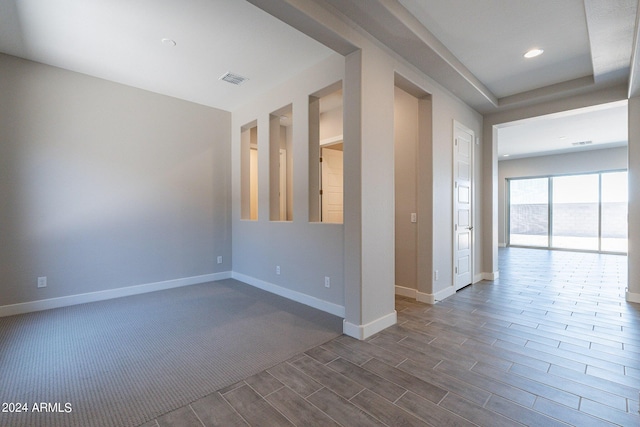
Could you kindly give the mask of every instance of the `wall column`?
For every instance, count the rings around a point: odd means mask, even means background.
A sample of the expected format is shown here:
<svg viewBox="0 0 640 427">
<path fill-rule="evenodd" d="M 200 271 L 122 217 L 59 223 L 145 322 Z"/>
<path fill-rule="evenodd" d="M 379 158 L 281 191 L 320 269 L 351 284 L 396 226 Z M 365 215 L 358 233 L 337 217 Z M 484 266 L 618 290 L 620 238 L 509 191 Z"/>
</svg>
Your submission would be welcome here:
<svg viewBox="0 0 640 427">
<path fill-rule="evenodd" d="M 637 262 L 640 254 L 640 214 L 640 166 L 640 97 L 633 97 L 628 100 L 628 129 L 629 133 L 628 142 L 628 172 L 629 188 L 628 215 L 629 220 L 628 225 L 628 286 L 626 296 L 626 300 L 630 302 L 640 303 L 640 263 Z"/>
<path fill-rule="evenodd" d="M 394 304 L 395 261 L 394 224 L 394 153 L 393 120 L 394 80 L 393 70 L 385 61 L 382 54 L 370 48 L 347 55 L 345 63 L 344 100 L 344 170 L 345 230 L 345 310 L 344 333 L 355 338 L 364 339 L 397 322 Z"/>
<path fill-rule="evenodd" d="M 482 215 L 483 217 L 483 264 L 482 268 L 484 280 L 494 280 L 499 277 L 498 264 L 498 169 L 497 146 L 497 131 L 491 121 L 485 118 L 483 129 L 483 142 L 482 147 L 483 169 L 482 173 L 483 197 Z"/>
</svg>

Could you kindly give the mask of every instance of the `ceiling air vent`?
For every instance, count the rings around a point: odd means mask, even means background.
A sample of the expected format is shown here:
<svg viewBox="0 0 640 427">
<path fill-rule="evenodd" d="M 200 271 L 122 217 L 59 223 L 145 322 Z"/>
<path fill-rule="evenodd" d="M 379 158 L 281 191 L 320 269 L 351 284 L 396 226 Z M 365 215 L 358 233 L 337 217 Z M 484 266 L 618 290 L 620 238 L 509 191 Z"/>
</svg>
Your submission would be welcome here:
<svg viewBox="0 0 640 427">
<path fill-rule="evenodd" d="M 235 85 L 240 85 L 244 83 L 248 78 L 243 77 L 239 75 L 229 72 L 227 72 L 218 79 Z"/>
<path fill-rule="evenodd" d="M 585 141 L 575 142 L 571 144 L 574 146 L 583 146 L 592 144 L 592 141 L 588 140 L 590 141 Z"/>
</svg>

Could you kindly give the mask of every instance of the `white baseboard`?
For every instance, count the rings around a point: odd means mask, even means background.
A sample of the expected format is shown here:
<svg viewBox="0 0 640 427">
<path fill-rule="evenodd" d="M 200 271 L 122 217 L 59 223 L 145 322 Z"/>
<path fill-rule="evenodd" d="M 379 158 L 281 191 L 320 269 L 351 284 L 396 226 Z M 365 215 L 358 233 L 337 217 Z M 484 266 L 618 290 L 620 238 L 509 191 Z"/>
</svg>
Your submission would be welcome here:
<svg viewBox="0 0 640 427">
<path fill-rule="evenodd" d="M 417 290 L 416 289 L 399 286 L 395 285 L 395 295 L 398 295 L 410 298 L 416 299 L 416 294 Z"/>
<path fill-rule="evenodd" d="M 322 300 L 318 298 L 282 287 L 275 284 L 236 272 L 232 272 L 231 275 L 232 278 L 283 297 L 309 306 L 326 312 L 343 318 L 345 317 L 345 307 Z"/>
<path fill-rule="evenodd" d="M 453 286 L 449 286 L 435 293 L 434 296 L 436 302 L 439 301 L 446 299 L 446 298 L 455 294 L 455 290 Z"/>
<path fill-rule="evenodd" d="M 343 318 L 345 317 L 345 310 L 343 306 L 327 302 L 311 296 L 294 291 L 238 273 L 228 271 L 165 281 L 132 286 L 55 298 L 8 305 L 0 306 L 0 317 L 8 316 L 80 304 L 105 300 L 191 285 L 232 278 L 236 279 L 256 287 Z"/>
<path fill-rule="evenodd" d="M 491 273 L 483 272 L 482 275 L 482 279 L 485 280 L 491 281 L 496 280 L 499 278 L 499 271 L 496 271 Z"/>
<path fill-rule="evenodd" d="M 443 289 L 433 294 L 423 293 L 416 290 L 416 299 L 417 301 L 429 304 L 434 304 L 439 301 L 443 300 L 450 296 L 455 294 L 455 290 L 452 286 L 448 286 Z"/>
<path fill-rule="evenodd" d="M 222 272 L 203 275 L 151 283 L 113 289 L 48 299 L 15 304 L 0 306 L 0 317 L 8 316 L 62 307 L 117 298 L 162 290 L 231 278 L 231 272 Z"/>
<path fill-rule="evenodd" d="M 627 302 L 638 303 L 640 303 L 640 295 L 639 293 L 635 293 L 629 292 L 627 289 L 626 293 L 625 298 Z"/>
<path fill-rule="evenodd" d="M 343 333 L 356 339 L 363 340 L 397 323 L 397 312 L 394 310 L 393 312 L 386 315 L 364 325 L 357 325 L 346 321 L 346 318 L 343 323 Z"/>
<path fill-rule="evenodd" d="M 507 247 L 506 246 L 506 243 L 498 243 L 498 247 L 503 248 Z"/>
<path fill-rule="evenodd" d="M 473 283 L 474 284 L 483 280 L 484 280 L 484 277 L 482 273 L 481 273 L 479 274 L 474 275 L 472 284 Z"/>
<path fill-rule="evenodd" d="M 416 300 L 423 303 L 430 304 L 435 304 L 436 300 L 435 299 L 435 295 L 416 291 Z"/>
</svg>

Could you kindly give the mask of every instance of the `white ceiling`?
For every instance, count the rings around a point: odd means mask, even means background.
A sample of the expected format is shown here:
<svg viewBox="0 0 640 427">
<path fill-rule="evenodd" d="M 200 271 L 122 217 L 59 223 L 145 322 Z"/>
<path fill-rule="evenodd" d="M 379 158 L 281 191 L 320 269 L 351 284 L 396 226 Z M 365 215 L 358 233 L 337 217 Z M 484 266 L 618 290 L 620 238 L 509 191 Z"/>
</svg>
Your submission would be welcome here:
<svg viewBox="0 0 640 427">
<path fill-rule="evenodd" d="M 244 0 L 2 0 L 0 4 L 0 52 L 79 72 L 155 92 L 230 111 L 235 110 L 256 95 L 262 93 L 332 54 L 331 50 Z M 217 80 L 228 71 L 250 78 L 241 87 Z M 161 43 L 163 37 L 176 41 L 174 48 Z"/>
<path fill-rule="evenodd" d="M 496 97 L 500 98 L 593 74 L 584 4 L 582 0 L 546 0 L 524 1 L 502 0 L 487 1 L 469 0 L 399 0 L 402 4 L 428 28 Z M 535 47 L 546 50 L 541 57 L 527 60 L 522 56 L 526 51 Z"/>
<path fill-rule="evenodd" d="M 628 83 L 638 0 L 547 0 L 525 1 L 501 0 L 482 1 L 472 0 L 398 0 L 452 52 L 491 92 L 500 101 L 533 99 L 551 86 L 562 92 L 562 86 L 569 82 L 586 87 L 603 87 Z M 626 103 L 622 106 L 582 110 L 540 118 L 500 129 L 498 133 L 498 151 L 500 159 L 513 158 L 604 148 L 627 144 L 627 114 Z M 522 55 L 531 48 L 541 48 L 545 51 L 539 58 L 525 59 Z M 571 142 L 592 141 L 589 145 L 573 146 Z"/>
<path fill-rule="evenodd" d="M 0 52 L 48 64 L 225 110 L 233 111 L 257 95 L 331 55 L 333 51 L 303 33 L 309 34 L 344 54 L 350 44 L 303 16 L 292 0 L 1 0 L 0 5 Z M 637 0 L 309 0 L 342 15 L 342 19 L 356 23 L 481 113 L 490 113 L 617 85 L 628 85 L 630 93 L 640 91 L 640 65 L 631 69 L 633 42 L 639 37 L 636 28 Z M 598 123 L 592 135 L 616 128 L 616 135 L 585 138 L 595 140 L 618 140 L 620 132 L 616 124 L 627 120 L 624 108 L 617 108 L 582 123 Z M 534 129 L 541 132 L 547 126 L 550 135 L 565 119 L 555 117 L 551 120 L 537 120 Z M 250 78 L 240 87 L 217 80 L 228 71 Z M 544 55 L 527 61 L 521 55 L 531 47 L 544 48 Z M 580 134 L 570 135 L 571 125 L 564 131 L 571 140 L 586 139 Z M 176 40 L 174 48 L 162 43 L 162 38 Z M 541 138 L 529 147 L 541 147 Z M 505 136 L 500 143 L 500 148 L 510 140 Z"/>
<path fill-rule="evenodd" d="M 525 157 L 565 153 L 579 151 L 626 146 L 628 137 L 627 102 L 621 101 L 614 103 L 541 117 L 503 126 L 498 129 L 498 152 L 499 160 L 507 160 Z M 589 144 L 576 146 L 572 144 L 589 141 Z"/>
</svg>

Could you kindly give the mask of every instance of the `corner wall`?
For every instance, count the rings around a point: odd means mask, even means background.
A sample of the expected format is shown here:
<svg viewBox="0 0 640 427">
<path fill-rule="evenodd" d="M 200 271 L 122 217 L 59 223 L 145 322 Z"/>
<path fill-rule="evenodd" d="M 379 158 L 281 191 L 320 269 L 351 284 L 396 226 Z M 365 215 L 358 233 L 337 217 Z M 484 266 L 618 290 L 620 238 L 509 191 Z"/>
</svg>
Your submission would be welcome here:
<svg viewBox="0 0 640 427">
<path fill-rule="evenodd" d="M 628 288 L 626 296 L 627 301 L 636 303 L 640 303 L 640 262 L 638 262 L 640 255 L 640 144 L 640 97 L 629 98 L 628 105 L 629 121 L 628 169 L 629 189 L 629 224 L 628 237 L 629 241 L 628 258 Z"/>
<path fill-rule="evenodd" d="M 230 113 L 129 87 L 61 69 L 0 54 L 0 211 L 0 306 L 26 304 L 43 299 L 61 305 L 140 291 L 139 285 L 169 287 L 214 279 L 231 269 L 231 235 L 229 177 Z M 38 276 L 47 276 L 47 288 L 36 288 Z M 216 256 L 223 256 L 223 264 L 216 264 Z M 89 294 L 78 301 L 72 296 Z"/>
</svg>

